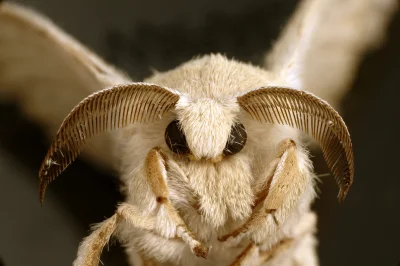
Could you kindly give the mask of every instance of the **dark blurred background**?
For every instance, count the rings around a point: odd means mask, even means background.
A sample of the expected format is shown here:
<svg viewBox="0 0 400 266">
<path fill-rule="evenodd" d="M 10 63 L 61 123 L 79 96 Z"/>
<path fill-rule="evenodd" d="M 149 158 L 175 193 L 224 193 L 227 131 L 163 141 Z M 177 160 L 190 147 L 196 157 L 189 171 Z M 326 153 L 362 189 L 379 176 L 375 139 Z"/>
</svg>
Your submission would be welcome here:
<svg viewBox="0 0 400 266">
<path fill-rule="evenodd" d="M 196 55 L 214 52 L 224 53 L 229 57 L 256 64 L 260 63 L 263 54 L 270 46 L 293 11 L 298 1 L 290 0 L 257 0 L 253 1 L 227 0 L 208 0 L 196 1 L 174 0 L 122 0 L 118 1 L 96 0 L 27 0 L 22 2 L 47 15 L 58 25 L 106 59 L 128 72 L 137 82 L 150 74 L 153 68 L 161 71 L 172 68 Z M 338 190 L 332 177 L 322 177 L 320 198 L 316 202 L 314 207 L 319 215 L 318 236 L 319 242 L 318 252 L 322 266 L 344 265 L 381 265 L 400 266 L 400 180 L 399 167 L 400 106 L 400 16 L 396 15 L 391 26 L 387 43 L 377 51 L 368 55 L 363 62 L 353 88 L 344 101 L 341 112 L 348 125 L 354 145 L 356 171 L 354 184 L 344 204 L 338 204 L 336 197 Z M 123 197 L 117 192 L 118 182 L 113 174 L 101 172 L 89 164 L 79 160 L 48 188 L 45 205 L 41 208 L 38 199 L 37 172 L 48 146 L 48 140 L 37 126 L 25 118 L 16 105 L 0 104 L 0 265 L 13 266 L 71 265 L 81 239 L 88 234 L 89 225 L 100 221 L 113 214 L 115 205 Z M 116 243 L 105 250 L 102 260 L 105 265 L 127 265 L 121 248 Z M 320 174 L 328 173 L 320 154 L 315 152 L 316 171 Z"/>
</svg>

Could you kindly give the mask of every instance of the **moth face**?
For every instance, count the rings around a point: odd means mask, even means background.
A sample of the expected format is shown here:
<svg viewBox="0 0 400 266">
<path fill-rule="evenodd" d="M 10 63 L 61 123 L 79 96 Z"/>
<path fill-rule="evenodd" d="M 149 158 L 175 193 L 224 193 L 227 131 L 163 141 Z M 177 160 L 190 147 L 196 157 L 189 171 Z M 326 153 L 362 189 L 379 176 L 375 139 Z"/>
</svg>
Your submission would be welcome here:
<svg viewBox="0 0 400 266">
<path fill-rule="evenodd" d="M 166 129 L 165 134 L 165 140 L 169 149 L 175 153 L 186 155 L 193 160 L 198 160 L 202 159 L 214 162 L 218 162 L 225 156 L 234 155 L 242 150 L 246 142 L 247 136 L 246 131 L 243 125 L 237 118 L 239 107 L 234 100 L 227 100 L 223 101 L 207 98 L 192 100 L 183 97 L 177 104 L 176 109 L 177 119 L 171 122 Z"/>
<path fill-rule="evenodd" d="M 339 114 L 324 101 L 309 93 L 288 88 L 276 87 L 265 87 L 250 91 L 237 97 L 232 97 L 214 95 L 190 98 L 183 94 L 161 86 L 143 83 L 133 83 L 113 87 L 94 94 L 83 100 L 66 118 L 57 134 L 57 138 L 50 148 L 40 169 L 40 196 L 42 202 L 46 186 L 68 166 L 78 155 L 86 139 L 107 130 L 113 130 L 132 124 L 144 122 L 152 122 L 161 118 L 166 113 L 175 109 L 176 121 L 166 126 L 165 137 L 168 147 L 175 153 L 187 154 L 191 159 L 202 159 L 218 162 L 225 156 L 240 152 L 246 142 L 246 131 L 238 120 L 239 108 L 249 114 L 252 119 L 267 123 L 287 125 L 300 130 L 313 136 L 320 144 L 327 162 L 338 181 L 340 187 L 339 200 L 344 199 L 352 183 L 354 172 L 354 160 L 350 136 L 345 124 Z"/>
</svg>

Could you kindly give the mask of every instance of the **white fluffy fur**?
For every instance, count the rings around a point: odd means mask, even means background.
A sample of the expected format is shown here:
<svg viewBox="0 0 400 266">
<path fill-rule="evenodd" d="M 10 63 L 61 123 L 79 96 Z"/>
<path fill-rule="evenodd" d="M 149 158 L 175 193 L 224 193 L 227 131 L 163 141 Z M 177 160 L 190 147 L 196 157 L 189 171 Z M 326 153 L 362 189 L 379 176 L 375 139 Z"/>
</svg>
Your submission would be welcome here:
<svg viewBox="0 0 400 266">
<path fill-rule="evenodd" d="M 124 243 L 132 265 L 145 265 L 144 258 L 154 260 L 156 265 L 229 265 L 243 250 L 251 240 L 258 244 L 245 259 L 242 265 L 256 265 L 261 253 L 270 249 L 285 239 L 291 239 L 291 245 L 275 254 L 264 266 L 295 265 L 312 266 L 317 265 L 314 234 L 316 219 L 310 211 L 310 205 L 314 198 L 314 176 L 307 152 L 302 146 L 298 132 L 288 127 L 257 123 L 239 108 L 235 96 L 259 87 L 276 85 L 311 91 L 335 105 L 348 87 L 362 54 L 380 42 L 391 15 L 397 5 L 397 0 L 304 0 L 266 59 L 266 70 L 217 55 L 210 55 L 194 59 L 166 73 L 157 73 L 145 81 L 177 90 L 181 96 L 176 108 L 153 124 L 131 125 L 110 138 L 117 142 L 116 151 L 120 158 L 119 169 L 128 205 L 121 206 L 118 210 L 132 215 L 131 222 L 120 222 L 116 235 Z M 113 84 L 130 82 L 125 76 L 115 70 L 45 19 L 35 13 L 16 5 L 2 3 L 0 8 L 0 91 L 3 99 L 11 96 L 19 100 L 28 114 L 55 132 L 55 128 L 78 101 L 93 92 Z M 183 241 L 172 237 L 183 234 L 170 219 L 170 212 L 156 201 L 144 169 L 146 154 L 154 147 L 159 147 L 170 158 L 167 171 L 159 160 L 169 192 L 169 199 L 196 238 L 212 248 L 207 259 L 197 258 Z M 260 226 L 240 235 L 231 241 L 220 242 L 218 238 L 240 227 L 253 213 L 252 205 L 272 174 L 278 177 L 289 157 L 295 160 L 298 174 L 291 176 L 293 182 L 285 183 L 288 188 L 286 195 L 275 194 L 279 199 L 275 215 L 278 225 L 270 214 Z M 165 128 L 174 119 L 179 119 L 194 157 L 202 160 L 190 161 L 169 151 L 164 139 Z M 232 124 L 238 121 L 242 122 L 248 134 L 247 143 L 242 151 L 215 164 L 208 161 L 220 155 L 229 136 Z M 112 217 L 103 223 L 80 246 L 75 266 L 87 266 L 84 261 L 101 227 L 114 222 Z M 108 146 L 98 142 L 93 149 L 87 149 L 89 157 L 98 162 L 111 165 Z M 295 150 L 285 152 L 282 157 L 276 157 L 279 143 L 288 137 L 297 143 Z M 279 180 L 272 180 L 272 187 L 281 184 Z M 267 208 L 270 200 L 261 205 Z M 131 205 L 135 212 L 128 212 Z M 139 215 L 150 218 L 144 220 Z"/>
<path fill-rule="evenodd" d="M 247 115 L 239 111 L 234 95 L 269 83 L 286 84 L 286 80 L 279 80 L 280 77 L 249 65 L 229 60 L 219 55 L 211 55 L 194 60 L 166 73 L 158 74 L 145 81 L 178 90 L 185 96 L 176 109 L 160 121 L 147 125 L 135 125 L 121 130 L 118 150 L 121 154 L 121 179 L 126 182 L 127 202 L 137 206 L 147 214 L 160 215 L 158 211 L 143 169 L 143 157 L 153 146 L 158 146 L 177 163 L 169 170 L 167 182 L 171 201 L 180 212 L 185 222 L 199 240 L 212 247 L 207 260 L 196 258 L 183 243 L 175 240 L 167 240 L 153 233 L 135 230 L 128 226 L 124 226 L 120 234 L 128 247 L 138 246 L 143 253 L 162 261 L 184 265 L 220 265 L 229 264 L 242 250 L 248 238 L 270 247 L 285 237 L 294 237 L 293 231 L 301 217 L 308 213 L 310 203 L 314 197 L 313 176 L 307 154 L 301 147 L 296 152 L 304 181 L 294 185 L 302 189 L 292 191 L 297 195 L 285 195 L 294 202 L 287 203 L 276 214 L 281 223 L 278 227 L 270 216 L 265 226 L 242 237 L 244 240 L 234 243 L 220 243 L 217 238 L 233 230 L 242 224 L 252 213 L 252 205 L 255 200 L 255 187 L 265 185 L 266 181 L 260 182 L 266 175 L 263 171 L 273 159 L 279 143 L 287 137 L 299 142 L 298 132 L 285 126 L 262 124 L 249 119 Z M 248 135 L 248 142 L 240 153 L 224 159 L 216 165 L 206 160 L 190 161 L 169 151 L 164 139 L 165 128 L 175 117 L 180 120 L 190 148 L 200 158 L 211 158 L 220 154 L 227 140 L 232 123 L 239 121 L 243 123 Z M 240 88 L 230 80 L 232 76 L 244 82 Z M 218 79 L 208 73 L 217 73 Z M 198 212 L 193 206 L 199 205 Z M 171 252 L 172 247 L 177 252 Z"/>
</svg>

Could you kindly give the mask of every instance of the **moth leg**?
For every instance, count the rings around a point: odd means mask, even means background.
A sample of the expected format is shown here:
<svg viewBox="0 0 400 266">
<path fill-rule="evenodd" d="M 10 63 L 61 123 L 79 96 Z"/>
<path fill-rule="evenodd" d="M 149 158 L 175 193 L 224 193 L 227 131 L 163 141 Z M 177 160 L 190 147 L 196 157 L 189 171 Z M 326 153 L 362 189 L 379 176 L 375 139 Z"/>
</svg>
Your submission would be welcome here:
<svg viewBox="0 0 400 266">
<path fill-rule="evenodd" d="M 74 262 L 72 266 L 98 266 L 100 261 L 100 256 L 104 246 L 108 243 L 109 239 L 116 229 L 119 220 L 119 216 L 115 213 L 113 216 L 99 224 L 95 226 L 94 231 L 87 237 L 82 241 L 79 247 L 77 257 Z"/>
<path fill-rule="evenodd" d="M 172 204 L 169 198 L 168 188 L 166 183 L 167 177 L 168 160 L 171 160 L 158 148 L 153 148 L 148 154 L 145 161 L 145 166 L 147 179 L 154 194 L 159 207 L 164 209 L 169 219 L 176 227 L 176 236 L 181 238 L 191 249 L 193 253 L 200 257 L 206 258 L 208 252 L 208 248 L 204 247 L 201 242 L 197 240 L 192 232 L 188 228 L 176 209 Z"/>
<path fill-rule="evenodd" d="M 280 253 L 284 252 L 291 248 L 294 242 L 294 239 L 290 238 L 285 238 L 271 248 L 263 251 L 259 251 L 258 264 L 256 265 L 263 265 L 263 264 L 268 262 L 271 260 Z"/>
<path fill-rule="evenodd" d="M 262 244 L 258 245 L 260 250 L 259 254 L 258 265 L 263 265 L 278 256 L 283 256 L 287 258 L 287 262 L 283 265 L 304 266 L 317 266 L 318 264 L 315 252 L 315 245 L 314 236 L 317 219 L 315 213 L 309 212 L 301 217 L 298 222 L 293 231 L 293 235 L 291 237 L 287 237 L 271 247 L 263 247 L 266 246 Z"/>
<path fill-rule="evenodd" d="M 307 176 L 300 168 L 296 145 L 294 141 L 290 139 L 285 139 L 279 144 L 275 158 L 270 164 L 265 174 L 267 182 L 259 193 L 253 207 L 254 211 L 250 217 L 241 227 L 230 233 L 219 238 L 220 241 L 225 241 L 229 239 L 237 239 L 260 228 L 267 226 L 268 230 L 276 229 L 282 221 L 284 222 L 295 206 L 299 198 L 307 185 Z M 271 224 L 270 215 L 273 221 Z"/>
<path fill-rule="evenodd" d="M 92 233 L 82 241 L 79 247 L 77 257 L 73 265 L 76 266 L 98 266 L 101 253 L 105 245 L 109 242 L 110 238 L 118 227 L 118 225 L 123 219 L 135 227 L 150 231 L 155 229 L 155 221 L 154 217 L 142 216 L 138 210 L 134 206 L 127 204 L 121 204 L 118 208 L 116 213 L 110 218 L 95 226 Z"/>
<path fill-rule="evenodd" d="M 102 250 L 108 242 L 110 238 L 117 228 L 119 222 L 123 219 L 133 226 L 142 229 L 157 232 L 156 223 L 156 217 L 152 216 L 145 216 L 132 205 L 124 203 L 118 207 L 116 214 L 96 226 L 91 234 L 82 241 L 78 250 L 77 258 L 74 262 L 74 266 L 98 266 Z M 169 200 L 167 187 L 165 182 L 166 174 L 166 163 L 168 158 L 157 148 L 153 148 L 148 154 L 146 158 L 145 164 L 147 179 L 156 198 L 157 203 L 165 210 L 169 219 L 176 225 L 176 236 L 181 238 L 192 250 L 197 256 L 206 257 L 208 250 L 198 241 L 187 227 L 177 211 Z"/>
<path fill-rule="evenodd" d="M 242 253 L 237 256 L 236 259 L 228 266 L 238 266 L 253 265 L 255 260 L 258 258 L 259 249 L 257 245 L 253 242 L 252 242 L 244 249 Z"/>
<path fill-rule="evenodd" d="M 230 266 L 251 266 L 262 265 L 270 260 L 277 254 L 289 248 L 289 246 L 293 243 L 293 239 L 289 238 L 282 240 L 271 248 L 264 251 L 260 251 L 260 246 L 255 244 L 254 242 L 250 243 L 244 250 L 235 260 Z"/>
<path fill-rule="evenodd" d="M 296 227 L 293 237 L 283 239 L 271 247 L 266 248 L 262 246 L 266 243 L 256 244 L 252 241 L 235 260 L 230 266 L 250 266 L 263 265 L 285 252 L 290 252 L 291 248 L 293 252 L 288 261 L 292 265 L 303 265 L 312 266 L 317 264 L 313 258 L 307 258 L 307 263 L 298 259 L 297 254 L 298 252 L 302 258 L 305 257 L 304 248 L 308 248 L 314 251 L 314 245 L 309 246 L 309 242 L 307 238 L 311 236 L 314 232 L 316 221 L 316 215 L 313 213 L 308 213 L 302 217 Z M 313 254 L 310 254 L 311 257 L 317 255 Z M 298 250 L 293 250 L 294 247 Z"/>
</svg>

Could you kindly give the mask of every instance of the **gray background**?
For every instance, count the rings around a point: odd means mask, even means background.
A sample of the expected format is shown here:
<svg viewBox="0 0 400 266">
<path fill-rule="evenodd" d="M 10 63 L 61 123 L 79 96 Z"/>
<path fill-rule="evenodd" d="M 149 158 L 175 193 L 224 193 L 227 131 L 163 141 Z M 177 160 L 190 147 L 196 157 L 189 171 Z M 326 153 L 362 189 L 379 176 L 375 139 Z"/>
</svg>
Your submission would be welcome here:
<svg viewBox="0 0 400 266">
<path fill-rule="evenodd" d="M 122 0 L 118 1 L 82 0 L 59 1 L 53 0 L 29 0 L 21 1 L 49 16 L 61 27 L 108 60 L 128 71 L 131 76 L 139 80 L 149 74 L 151 69 L 166 70 L 199 54 L 220 52 L 234 58 L 258 64 L 262 54 L 268 49 L 294 8 L 297 1 L 286 0 L 242 1 L 237 0 L 199 1 L 169 0 Z M 319 252 L 321 265 L 380 265 L 397 266 L 400 262 L 400 210 L 399 137 L 400 29 L 400 18 L 398 14 L 391 25 L 388 43 L 378 51 L 367 56 L 362 65 L 353 89 L 344 102 L 342 112 L 353 138 L 356 169 L 355 182 L 344 204 L 338 204 L 336 198 L 337 189 L 332 177 L 322 178 L 320 197 L 314 206 L 319 215 Z M 97 171 L 94 167 L 81 161 L 75 163 L 48 189 L 45 206 L 41 209 L 38 199 L 37 171 L 48 145 L 47 140 L 38 127 L 24 117 L 16 106 L 2 104 L 0 108 L 0 255 L 6 266 L 71 265 L 80 240 L 87 235 L 90 224 L 99 222 L 113 213 L 115 204 L 123 198 L 117 191 L 118 181 L 113 175 Z M 124 255 L 116 242 L 102 258 L 105 265 L 126 265 Z M 320 154 L 315 155 L 317 173 L 328 173 Z"/>
</svg>

